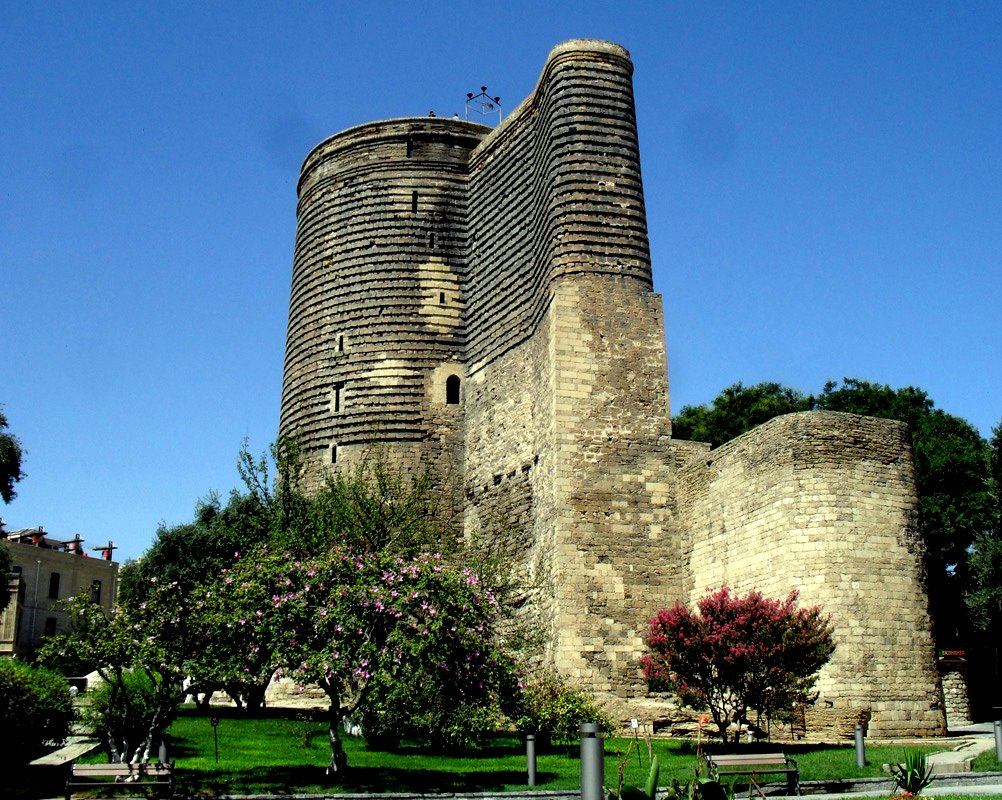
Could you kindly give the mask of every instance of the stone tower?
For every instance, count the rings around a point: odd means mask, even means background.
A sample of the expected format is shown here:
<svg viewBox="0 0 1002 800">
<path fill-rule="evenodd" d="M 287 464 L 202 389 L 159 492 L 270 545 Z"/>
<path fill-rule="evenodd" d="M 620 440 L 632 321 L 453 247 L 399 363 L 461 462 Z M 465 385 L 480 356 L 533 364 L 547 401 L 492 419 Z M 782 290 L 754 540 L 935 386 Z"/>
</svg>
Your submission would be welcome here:
<svg viewBox="0 0 1002 800">
<path fill-rule="evenodd" d="M 442 118 L 399 119 L 361 125 L 331 137 L 309 153 L 301 175 L 280 433 L 299 437 L 314 485 L 327 471 L 343 469 L 376 452 L 407 470 L 430 464 L 460 511 L 465 535 L 502 541 L 534 587 L 532 609 L 549 635 L 545 659 L 570 678 L 624 699 L 643 694 L 637 665 L 646 621 L 659 607 L 694 599 L 721 583 L 783 596 L 796 587 L 805 602 L 822 604 L 835 618 L 839 648 L 820 685 L 823 695 L 814 718 L 836 729 L 868 716 L 874 733 L 936 733 L 944 728 L 915 528 L 916 499 L 908 441 L 899 424 L 841 414 L 792 415 L 774 420 L 719 449 L 671 439 L 662 301 L 653 290 L 632 90 L 632 64 L 626 49 L 607 42 L 576 39 L 553 48 L 533 92 L 495 129 Z"/>
</svg>

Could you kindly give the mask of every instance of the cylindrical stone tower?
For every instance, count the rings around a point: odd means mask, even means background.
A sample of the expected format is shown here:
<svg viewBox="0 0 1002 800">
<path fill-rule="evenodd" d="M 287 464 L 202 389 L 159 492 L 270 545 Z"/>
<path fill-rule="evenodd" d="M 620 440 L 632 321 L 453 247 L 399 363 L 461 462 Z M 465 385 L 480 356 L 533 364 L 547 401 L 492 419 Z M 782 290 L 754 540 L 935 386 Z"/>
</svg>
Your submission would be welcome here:
<svg viewBox="0 0 1002 800">
<path fill-rule="evenodd" d="M 285 363 L 280 435 L 297 437 L 305 460 L 308 486 L 314 486 L 332 465 L 349 465 L 364 457 L 379 457 L 405 468 L 437 463 L 448 452 L 450 468 L 460 459 L 463 374 L 462 286 L 465 273 L 467 160 L 470 152 L 491 129 L 457 119 L 419 118 L 368 123 L 337 134 L 317 146 L 304 161 L 298 188 L 298 218 Z"/>
</svg>

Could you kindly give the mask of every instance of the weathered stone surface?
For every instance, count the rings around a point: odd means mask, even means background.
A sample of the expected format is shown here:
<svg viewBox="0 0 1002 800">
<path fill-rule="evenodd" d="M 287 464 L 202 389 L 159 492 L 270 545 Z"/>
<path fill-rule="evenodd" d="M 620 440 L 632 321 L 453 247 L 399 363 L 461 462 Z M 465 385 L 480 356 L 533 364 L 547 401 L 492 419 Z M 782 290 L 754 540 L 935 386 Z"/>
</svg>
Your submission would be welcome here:
<svg viewBox="0 0 1002 800">
<path fill-rule="evenodd" d="M 343 469 L 377 452 L 406 469 L 436 467 L 447 499 L 460 511 L 464 535 L 502 542 L 526 575 L 531 612 L 548 642 L 539 657 L 569 677 L 621 701 L 644 695 L 638 663 L 646 621 L 657 609 L 723 584 L 784 596 L 794 589 L 832 613 L 840 647 L 822 677 L 820 702 L 807 718 L 834 732 L 866 716 L 872 734 L 932 734 L 943 730 L 943 711 L 921 574 L 913 471 L 905 429 L 895 423 L 842 414 L 806 414 L 779 418 L 712 452 L 704 444 L 672 440 L 662 302 L 653 290 L 632 92 L 632 65 L 625 49 L 606 42 L 574 40 L 552 50 L 534 92 L 495 129 L 444 118 L 399 119 L 362 125 L 333 136 L 309 153 L 302 170 L 280 431 L 300 437 L 314 486 L 328 469 Z"/>
</svg>

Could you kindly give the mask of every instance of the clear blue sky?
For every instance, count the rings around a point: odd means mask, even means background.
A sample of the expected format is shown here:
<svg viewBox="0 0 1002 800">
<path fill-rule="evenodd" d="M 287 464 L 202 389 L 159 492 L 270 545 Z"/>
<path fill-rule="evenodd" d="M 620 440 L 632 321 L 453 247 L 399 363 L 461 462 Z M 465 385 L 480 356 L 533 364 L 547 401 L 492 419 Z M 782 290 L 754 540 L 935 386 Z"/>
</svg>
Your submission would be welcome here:
<svg viewBox="0 0 1002 800">
<path fill-rule="evenodd" d="M 944 409 L 988 432 L 1002 416 L 1002 4 L 991 2 L 564 3 L 0 2 L 0 402 L 28 454 L 16 501 L 0 510 L 8 528 L 42 525 L 56 537 L 80 533 L 91 546 L 114 538 L 123 557 L 137 557 L 151 542 L 158 524 L 189 521 L 197 498 L 238 484 L 235 462 L 243 437 L 259 452 L 276 436 L 295 221 L 295 186 L 301 159 L 320 139 L 354 124 L 387 117 L 461 112 L 465 93 L 485 83 L 511 109 L 532 89 L 551 46 L 574 36 L 611 39 L 631 50 L 655 282 L 665 301 L 672 407 L 707 402 L 734 381 L 775 380 L 810 392 L 843 375 L 923 388 Z"/>
</svg>

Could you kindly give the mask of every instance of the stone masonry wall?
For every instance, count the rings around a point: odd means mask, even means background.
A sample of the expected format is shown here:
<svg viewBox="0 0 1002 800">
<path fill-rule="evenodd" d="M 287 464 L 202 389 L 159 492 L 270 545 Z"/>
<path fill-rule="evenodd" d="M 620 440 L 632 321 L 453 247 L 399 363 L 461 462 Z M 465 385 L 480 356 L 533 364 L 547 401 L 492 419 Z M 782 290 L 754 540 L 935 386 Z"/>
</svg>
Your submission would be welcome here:
<svg viewBox="0 0 1002 800">
<path fill-rule="evenodd" d="M 667 395 L 660 296 L 638 290 L 628 278 L 590 276 L 561 281 L 555 289 L 555 379 L 558 522 L 556 538 L 558 639 L 557 665 L 565 676 L 623 698 L 643 693 L 638 667 L 645 621 L 681 594 L 683 569 L 677 544 L 680 537 L 671 509 L 672 489 L 669 473 Z"/>
<path fill-rule="evenodd" d="M 656 604 L 648 587 L 664 583 L 664 512 L 656 509 L 667 497 L 663 455 L 655 452 L 668 438 L 667 386 L 660 298 L 652 291 L 631 83 L 632 66 L 624 49 L 605 43 L 578 41 L 553 49 L 534 92 L 473 153 L 470 160 L 470 277 L 465 307 L 468 323 L 467 496 L 475 529 L 514 537 L 525 558 L 542 626 L 549 631 L 547 658 L 566 675 L 605 691 L 637 690 L 638 612 L 641 617 Z"/>
<path fill-rule="evenodd" d="M 923 589 L 914 477 L 906 426 L 896 422 L 833 412 L 812 412 L 779 417 L 714 450 L 682 471 L 679 492 L 682 520 L 688 532 L 685 555 L 689 563 L 689 601 L 725 584 L 742 593 L 754 588 L 777 598 L 798 589 L 802 604 L 819 604 L 833 615 L 837 652 L 820 677 L 818 710 L 830 709 L 853 718 L 866 711 L 870 712 L 870 735 L 932 735 L 944 732 L 944 716 L 936 672 L 927 603 Z"/>
<path fill-rule="evenodd" d="M 454 455 L 462 436 L 455 414 L 442 416 L 447 376 L 463 377 L 462 354 L 465 338 L 462 322 L 467 223 L 466 188 L 468 155 L 489 128 L 455 120 L 409 119 L 367 124 L 345 131 L 321 143 L 307 157 L 301 173 L 280 432 L 295 435 L 313 468 L 308 473 L 315 483 L 326 469 L 368 456 L 374 446 L 410 468 L 416 443 L 421 457 L 434 463 Z"/>
</svg>

